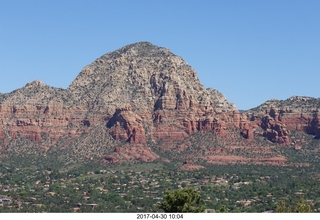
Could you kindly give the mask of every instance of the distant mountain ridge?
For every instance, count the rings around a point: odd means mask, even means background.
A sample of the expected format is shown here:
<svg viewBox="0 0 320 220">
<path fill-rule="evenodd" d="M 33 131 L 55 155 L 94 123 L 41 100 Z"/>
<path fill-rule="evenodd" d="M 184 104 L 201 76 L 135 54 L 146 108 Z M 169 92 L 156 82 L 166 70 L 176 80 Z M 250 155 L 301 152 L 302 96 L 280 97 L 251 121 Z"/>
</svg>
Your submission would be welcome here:
<svg viewBox="0 0 320 220">
<path fill-rule="evenodd" d="M 37 80 L 32 82 L 21 88 L 6 94 L 0 94 L 0 146 L 3 157 L 32 152 L 47 155 L 51 152 L 60 153 L 61 162 L 71 161 L 100 160 L 108 164 L 113 163 L 162 160 L 175 159 L 188 160 L 192 158 L 197 160 L 230 162 L 230 159 L 222 159 L 235 154 L 230 146 L 247 146 L 250 153 L 250 147 L 268 145 L 269 142 L 258 143 L 259 136 L 272 142 L 290 146 L 291 142 L 289 130 L 297 130 L 319 138 L 319 99 L 303 97 L 291 98 L 285 101 L 269 101 L 256 108 L 239 113 L 234 104 L 227 101 L 223 94 L 212 88 L 206 89 L 200 82 L 194 69 L 181 58 L 165 48 L 156 46 L 148 42 L 131 44 L 102 56 L 84 68 L 67 89 L 53 88 Z M 274 163 L 277 159 L 266 160 L 259 158 L 265 154 L 261 153 L 248 158 L 236 157 L 231 162 L 240 161 L 256 163 Z M 277 162 L 282 163 L 286 160 L 281 157 Z M 280 156 L 268 151 L 269 156 Z M 169 152 L 176 156 L 165 156 Z M 202 155 L 203 150 L 207 151 L 206 156 Z"/>
</svg>

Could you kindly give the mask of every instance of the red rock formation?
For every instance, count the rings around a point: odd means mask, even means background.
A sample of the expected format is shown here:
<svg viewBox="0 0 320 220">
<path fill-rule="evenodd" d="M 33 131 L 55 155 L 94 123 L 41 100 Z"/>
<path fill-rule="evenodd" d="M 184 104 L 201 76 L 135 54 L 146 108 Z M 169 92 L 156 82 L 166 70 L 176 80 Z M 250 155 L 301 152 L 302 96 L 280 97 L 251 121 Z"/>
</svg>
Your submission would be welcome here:
<svg viewBox="0 0 320 220">
<path fill-rule="evenodd" d="M 78 127 L 83 127 L 81 122 L 82 118 L 73 116 L 79 112 L 75 113 L 72 109 L 66 110 L 64 106 L 59 102 L 50 102 L 48 105 L 44 104 L 40 105 L 40 104 L 34 105 L 30 103 L 22 106 L 20 105 L 9 105 L 5 103 L 1 105 L 0 111 L 0 115 L 2 124 L 0 130 L 0 139 L 4 138 L 2 130 L 7 130 L 11 138 L 16 138 L 20 135 L 29 138 L 29 139 L 40 143 L 42 142 L 41 133 L 47 134 L 51 138 L 55 140 L 62 136 L 79 136 L 83 133 L 83 129 L 70 129 L 69 126 Z"/>
<path fill-rule="evenodd" d="M 123 146 L 121 147 L 117 147 L 112 154 L 104 156 L 103 158 L 106 163 L 120 163 L 126 161 L 132 161 L 136 160 L 142 162 L 150 162 L 160 158 L 157 154 L 153 153 L 151 149 L 147 147 L 129 146 Z"/>
<path fill-rule="evenodd" d="M 271 163 L 283 163 L 287 162 L 287 159 L 284 157 L 273 157 L 271 158 L 265 158 L 261 159 L 262 162 Z"/>
<path fill-rule="evenodd" d="M 110 134 L 116 139 L 120 139 L 125 140 L 131 143 L 146 143 L 146 138 L 141 117 L 136 114 L 132 111 L 131 107 L 124 107 L 126 108 L 121 108 L 117 109 L 114 115 L 109 121 L 107 125 L 110 129 Z"/>
<path fill-rule="evenodd" d="M 224 152 L 224 149 L 220 148 L 209 148 L 207 149 L 211 152 L 217 153 L 221 153 Z"/>
<path fill-rule="evenodd" d="M 319 109 L 320 99 L 308 97 L 293 96 L 286 100 L 270 100 L 264 103 L 255 109 L 245 112 L 250 119 L 250 123 L 251 123 L 253 127 L 261 127 L 265 130 L 264 134 L 269 140 L 280 143 L 288 145 L 290 143 L 288 130 L 294 130 L 306 133 L 312 135 L 316 138 L 320 137 L 319 134 Z"/>
<path fill-rule="evenodd" d="M 289 133 L 286 128 L 285 124 L 282 123 L 282 122 L 275 120 L 269 116 L 263 117 L 261 127 L 265 130 L 263 134 L 269 140 L 273 142 L 279 143 L 281 144 L 288 145 L 291 143 L 288 136 L 290 134 Z"/>
<path fill-rule="evenodd" d="M 213 156 L 204 157 L 203 159 L 207 161 L 208 163 L 217 164 L 235 164 L 239 163 L 244 164 L 250 163 L 255 164 L 265 164 L 276 165 L 285 164 L 287 161 L 288 160 L 284 157 L 278 157 L 260 158 L 258 157 L 252 158 L 237 156 L 228 155 L 220 156 L 222 155 L 217 156 L 215 155 L 211 155 Z"/>
<path fill-rule="evenodd" d="M 233 123 L 235 123 L 235 125 L 239 127 L 241 132 L 240 132 L 243 137 L 250 141 L 254 139 L 253 126 L 251 122 L 247 119 L 246 115 L 243 114 L 239 115 L 234 113 L 235 115 L 235 117 L 233 117 L 237 120 Z"/>
<path fill-rule="evenodd" d="M 315 138 L 320 139 L 320 115 L 318 111 L 315 114 L 314 112 L 313 118 L 308 129 L 310 130 L 308 131 L 315 135 Z"/>
<path fill-rule="evenodd" d="M 37 81 L 28 84 L 24 87 L 4 95 L 0 93 L 0 139 L 2 147 L 15 138 L 25 137 L 32 140 L 36 146 L 49 147 L 59 143 L 59 148 L 66 148 L 77 142 L 82 135 L 87 134 L 100 126 L 105 128 L 104 132 L 109 138 L 109 134 L 114 138 L 110 149 L 122 145 L 115 140 L 124 140 L 131 144 L 132 148 L 119 147 L 109 155 L 104 157 L 105 162 L 118 163 L 124 159 L 131 160 L 151 161 L 158 158 L 148 147 L 147 137 L 157 143 L 164 143 L 163 148 L 170 145 L 172 149 L 180 152 L 186 150 L 184 146 L 188 146 L 189 151 L 203 145 L 206 151 L 217 154 L 224 154 L 226 150 L 214 150 L 212 139 L 201 144 L 201 138 L 194 140 L 198 143 L 182 143 L 185 139 L 202 134 L 219 138 L 219 147 L 233 137 L 233 142 L 242 140 L 239 134 L 246 139 L 245 144 L 252 146 L 255 140 L 256 129 L 264 129 L 261 133 L 270 141 L 286 145 L 290 145 L 289 130 L 296 130 L 308 133 L 320 139 L 320 118 L 317 110 L 317 100 L 310 98 L 293 98 L 284 103 L 280 101 L 272 101 L 254 110 L 244 113 L 240 113 L 233 104 L 228 102 L 222 94 L 213 89 L 207 89 L 203 87 L 197 77 L 196 73 L 184 60 L 165 48 L 158 47 L 146 42 L 129 45 L 115 51 L 104 55 L 91 64 L 86 66 L 66 90 L 54 88 Z M 99 142 L 93 135 L 89 138 L 94 143 Z M 246 160 L 242 158 L 230 158 L 236 160 Z M 99 143 L 100 148 L 105 147 L 103 143 Z M 295 103 L 293 108 L 288 108 L 292 103 Z M 108 154 L 104 152 L 98 158 Z M 278 108 L 271 107 L 270 103 Z M 86 149 L 87 145 L 81 145 Z"/>
<path fill-rule="evenodd" d="M 222 94 L 213 89 L 205 89 L 200 83 L 194 70 L 181 58 L 173 54 L 168 49 L 157 47 L 149 43 L 144 42 L 136 44 L 129 45 L 117 51 L 109 53 L 103 56 L 84 68 L 67 90 L 57 89 L 46 85 L 39 81 L 32 82 L 2 99 L 0 107 L 1 126 L 7 131 L 11 138 L 26 137 L 40 144 L 44 144 L 43 135 L 53 139 L 49 142 L 53 145 L 61 138 L 77 138 L 96 126 L 106 123 L 113 138 L 127 141 L 132 144 L 146 143 L 146 127 L 151 138 L 156 142 L 160 140 L 183 140 L 191 134 L 198 132 L 207 132 L 211 131 L 215 134 L 222 136 L 228 134 L 227 127 L 232 125 L 232 115 L 224 110 L 235 110 L 234 105 L 228 103 Z M 5 137 L 0 129 L 0 139 Z"/>
<path fill-rule="evenodd" d="M 309 113 L 305 113 L 293 112 L 279 111 L 281 112 L 278 117 L 278 120 L 285 124 L 287 128 L 291 130 L 295 130 L 303 132 L 310 132 L 311 126 L 311 124 L 310 124 L 313 117 Z"/>
<path fill-rule="evenodd" d="M 4 139 L 4 132 L 2 128 L 2 126 L 0 126 L 0 140 L 3 139 Z"/>
</svg>

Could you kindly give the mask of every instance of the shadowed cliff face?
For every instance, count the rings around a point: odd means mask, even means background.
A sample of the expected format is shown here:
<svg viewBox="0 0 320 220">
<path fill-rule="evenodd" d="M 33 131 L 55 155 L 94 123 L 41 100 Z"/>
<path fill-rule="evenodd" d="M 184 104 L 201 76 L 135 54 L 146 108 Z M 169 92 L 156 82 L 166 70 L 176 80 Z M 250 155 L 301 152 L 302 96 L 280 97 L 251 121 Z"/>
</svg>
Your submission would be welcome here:
<svg viewBox="0 0 320 220">
<path fill-rule="evenodd" d="M 224 96 L 216 90 L 204 88 L 200 82 L 195 71 L 180 57 L 175 55 L 168 49 L 156 46 L 146 41 L 134 44 L 128 45 L 116 51 L 105 54 L 83 69 L 67 89 L 54 88 L 46 85 L 39 81 L 30 82 L 24 87 L 7 94 L 0 94 L 0 142 L 3 147 L 9 146 L 13 139 L 26 138 L 32 140 L 35 146 L 40 146 L 47 150 L 51 147 L 62 148 L 73 146 L 76 142 L 79 147 L 88 150 L 89 146 L 102 149 L 104 145 L 98 141 L 93 141 L 100 137 L 109 141 L 108 150 L 118 147 L 122 144 L 140 146 L 146 150 L 139 150 L 141 157 L 133 156 L 128 158 L 142 158 L 146 162 L 160 157 L 152 154 L 148 144 L 161 142 L 184 141 L 191 135 L 199 133 L 203 134 L 208 132 L 212 135 L 227 139 L 235 133 L 247 141 L 253 141 L 256 135 L 262 135 L 271 141 L 285 145 L 290 145 L 289 130 L 297 130 L 320 137 L 319 115 L 317 111 L 319 107 L 319 100 L 310 99 L 304 100 L 290 100 L 294 103 L 301 103 L 302 107 L 278 104 L 274 101 L 272 108 L 267 104 L 243 113 L 239 113 L 234 104 L 228 102 Z M 123 150 L 114 151 L 118 156 L 103 157 L 119 161 L 119 154 L 132 155 L 135 148 L 126 147 L 128 154 Z M 100 150 L 97 154 L 108 154 L 107 150 Z M 82 138 L 86 138 L 87 144 L 78 141 Z M 261 134 L 255 131 L 260 128 L 264 129 Z M 101 126 L 105 127 L 100 132 L 96 132 Z M 113 138 L 114 142 L 108 140 L 107 135 Z M 308 104 L 305 109 L 304 102 Z"/>
</svg>

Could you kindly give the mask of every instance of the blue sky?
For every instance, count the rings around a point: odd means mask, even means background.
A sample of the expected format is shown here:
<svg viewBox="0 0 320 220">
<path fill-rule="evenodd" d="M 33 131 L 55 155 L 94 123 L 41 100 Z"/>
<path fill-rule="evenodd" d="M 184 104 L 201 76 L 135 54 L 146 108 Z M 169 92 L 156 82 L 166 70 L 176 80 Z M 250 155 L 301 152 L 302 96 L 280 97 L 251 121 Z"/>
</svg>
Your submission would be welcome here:
<svg viewBox="0 0 320 220">
<path fill-rule="evenodd" d="M 103 1 L 93 0 L 88 1 L 74 0 L 13 0 L 7 1 L 1 0 L 0 8 L 0 93 L 5 93 L 24 86 L 28 82 L 38 79 L 51 86 L 66 88 L 84 67 L 105 53 L 118 49 L 128 44 L 144 41 L 148 41 L 156 45 L 168 48 L 175 54 L 180 56 L 195 69 L 203 86 L 217 89 L 225 95 L 229 101 L 235 103 L 238 109 L 247 109 L 255 107 L 269 99 L 285 99 L 295 95 L 319 97 L 320 67 L 320 0 L 299 1 L 293 0 L 202 0 L 192 1 L 184 0 L 166 1 L 132 0 Z"/>
</svg>

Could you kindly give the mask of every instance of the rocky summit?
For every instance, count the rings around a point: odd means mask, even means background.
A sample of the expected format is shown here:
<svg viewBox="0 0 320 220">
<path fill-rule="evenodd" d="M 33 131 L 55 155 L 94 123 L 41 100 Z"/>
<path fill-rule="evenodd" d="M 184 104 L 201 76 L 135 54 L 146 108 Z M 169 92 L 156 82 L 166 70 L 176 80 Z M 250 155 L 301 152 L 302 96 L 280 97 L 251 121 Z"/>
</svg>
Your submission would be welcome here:
<svg viewBox="0 0 320 220">
<path fill-rule="evenodd" d="M 212 88 L 206 89 L 199 81 L 196 71 L 181 58 L 165 48 L 156 46 L 146 41 L 128 45 L 118 50 L 105 54 L 83 69 L 67 89 L 62 89 L 51 87 L 37 80 L 27 84 L 23 87 L 7 94 L 0 94 L 0 154 L 3 159 L 16 155 L 57 155 L 56 160 L 66 164 L 78 161 L 96 160 L 106 164 L 117 164 L 125 162 L 147 162 L 157 160 L 167 162 L 174 160 L 179 160 L 198 168 L 197 162 L 226 163 L 286 164 L 289 160 L 277 148 L 301 146 L 292 135 L 296 131 L 314 138 L 320 138 L 320 118 L 319 113 L 320 99 L 305 97 L 293 97 L 283 101 L 271 100 L 254 109 L 239 113 L 234 104 L 228 102 L 223 94 Z"/>
</svg>

